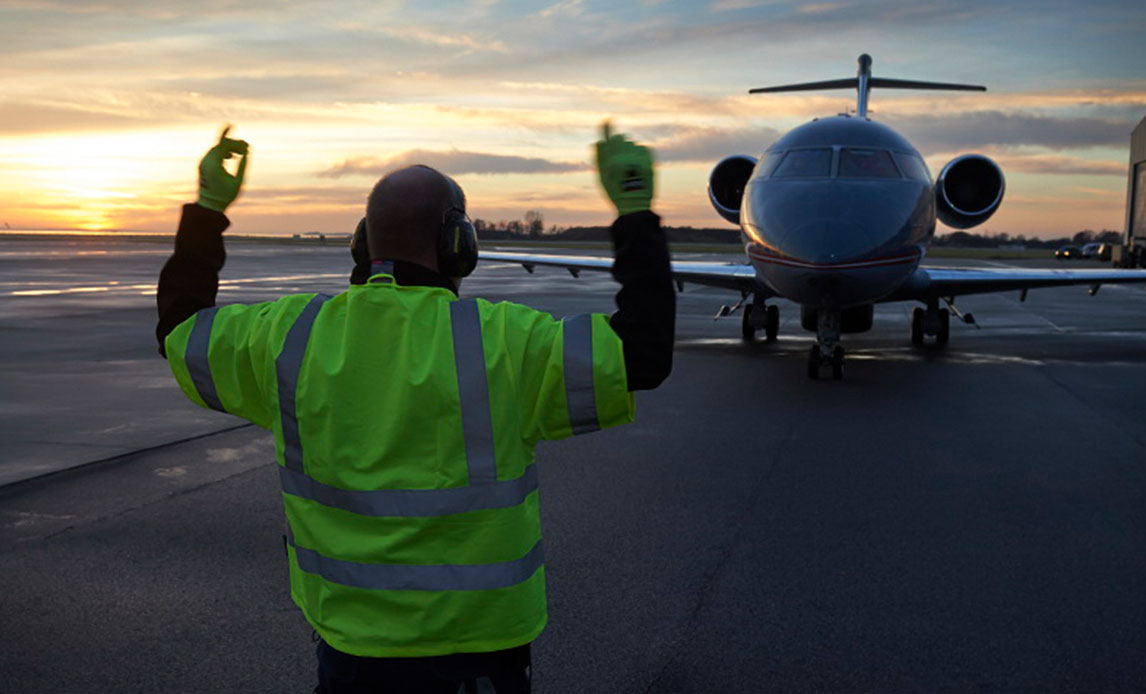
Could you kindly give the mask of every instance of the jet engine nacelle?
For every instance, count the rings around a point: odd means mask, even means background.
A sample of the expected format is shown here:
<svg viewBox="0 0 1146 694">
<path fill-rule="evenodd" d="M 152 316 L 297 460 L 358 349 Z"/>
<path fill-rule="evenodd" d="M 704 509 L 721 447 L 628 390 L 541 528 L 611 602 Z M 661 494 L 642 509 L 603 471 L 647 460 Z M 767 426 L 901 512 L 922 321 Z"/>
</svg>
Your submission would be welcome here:
<svg viewBox="0 0 1146 694">
<path fill-rule="evenodd" d="M 985 222 L 998 208 L 1003 198 L 1005 182 L 1001 169 L 988 157 L 977 154 L 968 154 L 956 158 L 943 167 L 935 183 L 936 208 L 937 216 L 945 225 L 958 229 L 967 229 Z"/>
<path fill-rule="evenodd" d="M 713 169 L 709 177 L 708 193 L 711 203 L 720 216 L 734 224 L 739 224 L 740 209 L 745 187 L 757 163 L 755 158 L 745 155 L 733 155 L 721 160 Z"/>
</svg>

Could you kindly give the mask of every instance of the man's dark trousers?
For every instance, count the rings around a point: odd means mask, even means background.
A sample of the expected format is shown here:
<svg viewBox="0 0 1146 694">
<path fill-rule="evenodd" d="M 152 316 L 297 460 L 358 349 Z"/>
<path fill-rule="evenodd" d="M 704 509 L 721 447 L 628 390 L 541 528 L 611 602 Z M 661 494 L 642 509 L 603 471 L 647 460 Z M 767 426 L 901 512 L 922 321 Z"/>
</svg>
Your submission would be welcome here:
<svg viewBox="0 0 1146 694">
<path fill-rule="evenodd" d="M 369 658 L 342 653 L 319 639 L 317 652 L 319 684 L 315 694 L 375 694 L 380 692 L 400 694 L 529 694 L 531 690 L 530 679 L 530 645 L 488 653 L 465 653 L 431 657 L 409 658 Z"/>
</svg>

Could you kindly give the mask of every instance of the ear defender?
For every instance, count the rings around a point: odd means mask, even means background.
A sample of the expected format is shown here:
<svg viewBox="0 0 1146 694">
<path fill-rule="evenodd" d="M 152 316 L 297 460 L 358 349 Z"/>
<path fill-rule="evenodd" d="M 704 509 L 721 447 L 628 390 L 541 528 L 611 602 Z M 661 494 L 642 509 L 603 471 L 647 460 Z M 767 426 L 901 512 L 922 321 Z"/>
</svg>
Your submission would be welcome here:
<svg viewBox="0 0 1146 694">
<path fill-rule="evenodd" d="M 366 223 L 366 219 L 364 216 L 358 223 L 350 241 L 350 251 L 355 265 L 369 265 L 371 261 L 367 244 Z"/>
<path fill-rule="evenodd" d="M 448 277 L 465 277 L 471 274 L 476 266 L 478 258 L 478 242 L 476 230 L 465 212 L 465 198 L 461 190 L 453 180 L 447 177 L 454 193 L 454 203 L 444 211 L 437 246 L 437 259 L 440 273 Z"/>
</svg>

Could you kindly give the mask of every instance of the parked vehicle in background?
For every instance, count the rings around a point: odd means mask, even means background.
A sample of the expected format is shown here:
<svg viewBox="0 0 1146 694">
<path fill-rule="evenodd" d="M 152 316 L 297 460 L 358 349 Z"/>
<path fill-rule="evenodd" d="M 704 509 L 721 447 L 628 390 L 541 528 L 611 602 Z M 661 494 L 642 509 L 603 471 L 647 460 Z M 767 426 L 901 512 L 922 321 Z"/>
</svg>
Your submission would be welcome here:
<svg viewBox="0 0 1146 694">
<path fill-rule="evenodd" d="M 1096 259 L 1102 262 L 1111 262 L 1114 258 L 1114 250 L 1121 247 L 1117 244 L 1109 243 L 1101 243 L 1097 252 Z"/>
<path fill-rule="evenodd" d="M 1081 257 L 1093 259 L 1097 259 L 1099 249 L 1102 244 L 1100 243 L 1089 243 L 1081 246 Z"/>
<path fill-rule="evenodd" d="M 1074 246 L 1063 246 L 1055 251 L 1054 255 L 1055 259 L 1059 260 L 1078 259 L 1083 257 L 1080 247 Z"/>
</svg>

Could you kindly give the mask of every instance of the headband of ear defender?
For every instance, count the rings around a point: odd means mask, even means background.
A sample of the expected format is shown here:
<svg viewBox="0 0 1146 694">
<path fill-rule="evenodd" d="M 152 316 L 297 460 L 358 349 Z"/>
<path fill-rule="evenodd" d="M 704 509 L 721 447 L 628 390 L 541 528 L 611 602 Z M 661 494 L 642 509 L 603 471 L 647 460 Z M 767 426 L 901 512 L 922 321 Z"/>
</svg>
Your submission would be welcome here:
<svg viewBox="0 0 1146 694">
<path fill-rule="evenodd" d="M 442 221 L 437 244 L 437 259 L 440 273 L 448 277 L 465 277 L 471 274 L 476 266 L 478 258 L 478 242 L 476 229 L 466 214 L 464 193 L 452 178 L 446 176 L 453 194 L 453 203 L 443 211 Z"/>
</svg>

